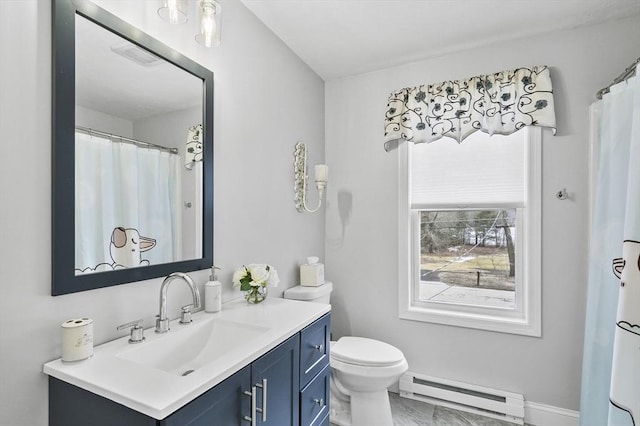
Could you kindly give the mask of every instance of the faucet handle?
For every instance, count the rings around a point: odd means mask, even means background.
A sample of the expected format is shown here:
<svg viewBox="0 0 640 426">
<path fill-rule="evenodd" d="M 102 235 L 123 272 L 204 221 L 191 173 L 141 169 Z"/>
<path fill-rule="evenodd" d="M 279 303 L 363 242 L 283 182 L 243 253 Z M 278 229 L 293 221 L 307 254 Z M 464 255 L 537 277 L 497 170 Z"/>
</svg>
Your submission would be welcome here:
<svg viewBox="0 0 640 426">
<path fill-rule="evenodd" d="M 192 322 L 191 315 L 191 309 L 195 306 L 191 304 L 192 305 L 187 305 L 182 307 L 181 318 L 179 322 L 179 323 L 184 325 L 188 324 Z"/>
<path fill-rule="evenodd" d="M 133 321 L 117 326 L 116 330 L 120 330 L 131 327 L 131 332 L 130 337 L 128 341 L 130 343 L 139 343 L 145 341 L 143 326 L 142 328 L 143 319 L 139 319 L 134 321 Z"/>
</svg>

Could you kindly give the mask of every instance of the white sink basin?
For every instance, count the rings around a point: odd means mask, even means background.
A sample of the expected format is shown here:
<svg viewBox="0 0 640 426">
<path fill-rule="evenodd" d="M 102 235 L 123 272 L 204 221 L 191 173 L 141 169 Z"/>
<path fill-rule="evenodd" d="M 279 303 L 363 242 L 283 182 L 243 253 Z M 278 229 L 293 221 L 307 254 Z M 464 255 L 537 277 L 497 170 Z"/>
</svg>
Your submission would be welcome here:
<svg viewBox="0 0 640 426">
<path fill-rule="evenodd" d="M 174 323 L 171 330 L 167 333 L 159 336 L 155 340 L 135 345 L 131 345 L 118 353 L 116 357 L 158 369 L 170 373 L 185 376 L 204 366 L 217 361 L 219 357 L 233 350 L 250 344 L 252 339 L 268 330 L 269 328 L 219 319 L 211 319 L 206 321 L 188 325 L 178 325 Z"/>
</svg>

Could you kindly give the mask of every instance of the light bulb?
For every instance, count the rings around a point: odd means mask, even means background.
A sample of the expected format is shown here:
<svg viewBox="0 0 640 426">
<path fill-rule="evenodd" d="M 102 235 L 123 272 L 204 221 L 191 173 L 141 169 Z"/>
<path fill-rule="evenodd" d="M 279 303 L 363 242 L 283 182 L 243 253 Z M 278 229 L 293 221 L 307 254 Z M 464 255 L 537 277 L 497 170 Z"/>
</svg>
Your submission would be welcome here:
<svg viewBox="0 0 640 426">
<path fill-rule="evenodd" d="M 201 21 L 201 34 L 203 38 L 204 44 L 207 47 L 211 47 L 213 39 L 215 35 L 216 27 L 215 18 L 215 14 L 213 8 L 207 5 L 203 10 Z"/>
<path fill-rule="evenodd" d="M 173 24 L 174 24 L 178 21 L 178 17 L 177 2 L 176 0 L 168 0 L 169 18 L 169 22 Z"/>
<path fill-rule="evenodd" d="M 196 37 L 197 42 L 207 47 L 211 47 L 219 45 L 220 41 L 219 32 L 220 4 L 213 0 L 200 0 L 200 33 Z"/>
</svg>

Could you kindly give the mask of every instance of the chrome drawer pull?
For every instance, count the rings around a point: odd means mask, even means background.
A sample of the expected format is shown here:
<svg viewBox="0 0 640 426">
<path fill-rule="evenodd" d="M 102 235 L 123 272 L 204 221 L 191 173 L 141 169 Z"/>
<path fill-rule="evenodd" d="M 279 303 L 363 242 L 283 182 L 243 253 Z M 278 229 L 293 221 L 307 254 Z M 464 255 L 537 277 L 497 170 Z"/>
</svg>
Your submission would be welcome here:
<svg viewBox="0 0 640 426">
<path fill-rule="evenodd" d="M 256 386 L 253 386 L 251 392 L 247 391 L 244 391 L 243 394 L 251 397 L 251 416 L 245 416 L 244 415 L 243 420 L 251 422 L 251 426 L 256 426 L 257 422 L 256 417 L 256 410 L 257 412 L 256 403 Z"/>
<path fill-rule="evenodd" d="M 325 406 L 324 399 L 322 398 L 315 398 L 314 397 L 313 402 L 317 404 L 321 407 L 323 407 Z"/>
<path fill-rule="evenodd" d="M 323 343 L 318 345 L 312 345 L 314 349 L 315 349 L 319 351 L 323 351 L 324 347 Z"/>
<path fill-rule="evenodd" d="M 267 420 L 267 380 L 268 379 L 264 378 L 261 384 L 256 384 L 256 388 L 257 387 L 262 389 L 262 408 L 256 408 L 257 412 L 263 413 L 262 414 L 262 422 L 266 422 Z"/>
</svg>

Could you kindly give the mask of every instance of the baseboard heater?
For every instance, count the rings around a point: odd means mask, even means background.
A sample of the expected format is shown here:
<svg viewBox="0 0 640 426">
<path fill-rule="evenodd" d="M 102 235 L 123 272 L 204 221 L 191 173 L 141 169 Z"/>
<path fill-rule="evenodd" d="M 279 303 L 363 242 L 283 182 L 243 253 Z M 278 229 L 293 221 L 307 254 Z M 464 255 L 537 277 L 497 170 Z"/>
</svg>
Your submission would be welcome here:
<svg viewBox="0 0 640 426">
<path fill-rule="evenodd" d="M 407 398 L 456 409 L 502 420 L 520 425 L 524 425 L 524 396 L 519 394 L 433 377 L 409 372 L 403 375 L 399 382 L 400 396 Z"/>
</svg>

